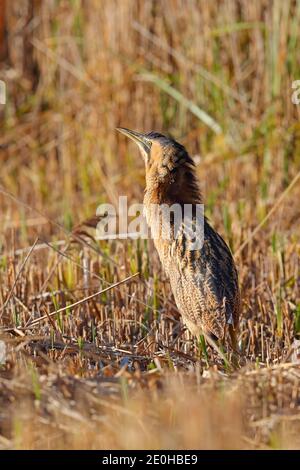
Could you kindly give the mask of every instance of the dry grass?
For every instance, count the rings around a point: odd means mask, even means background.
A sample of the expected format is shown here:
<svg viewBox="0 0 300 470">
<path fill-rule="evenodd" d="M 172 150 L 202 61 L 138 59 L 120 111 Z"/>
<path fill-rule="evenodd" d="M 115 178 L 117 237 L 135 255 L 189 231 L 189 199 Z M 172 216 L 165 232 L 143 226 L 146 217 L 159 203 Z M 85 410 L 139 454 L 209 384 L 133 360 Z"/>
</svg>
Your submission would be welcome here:
<svg viewBox="0 0 300 470">
<path fill-rule="evenodd" d="M 300 400 L 300 380 L 296 343 L 300 328 L 300 284 L 299 201 L 300 125 L 300 107 L 291 104 L 292 82 L 299 78 L 300 1 L 218 1 L 83 1 L 37 2 L 21 0 L 17 8 L 15 2 L 6 2 L 6 40 L 0 72 L 8 87 L 8 104 L 1 109 L 0 170 L 0 334 L 7 347 L 7 360 L 0 368 L 0 448 L 299 448 Z M 237 371 L 228 366 L 210 350 L 196 343 L 183 328 L 170 289 L 151 242 L 124 240 L 96 242 L 71 233 L 74 227 L 94 215 L 99 202 L 116 202 L 118 195 L 128 195 L 130 203 L 143 201 L 143 166 L 134 148 L 116 134 L 114 128 L 120 125 L 132 128 L 168 132 L 185 144 L 197 163 L 207 213 L 214 225 L 229 242 L 237 260 L 242 292 L 242 313 L 239 341 L 243 356 Z M 136 273 L 140 275 L 72 307 L 65 308 Z"/>
</svg>

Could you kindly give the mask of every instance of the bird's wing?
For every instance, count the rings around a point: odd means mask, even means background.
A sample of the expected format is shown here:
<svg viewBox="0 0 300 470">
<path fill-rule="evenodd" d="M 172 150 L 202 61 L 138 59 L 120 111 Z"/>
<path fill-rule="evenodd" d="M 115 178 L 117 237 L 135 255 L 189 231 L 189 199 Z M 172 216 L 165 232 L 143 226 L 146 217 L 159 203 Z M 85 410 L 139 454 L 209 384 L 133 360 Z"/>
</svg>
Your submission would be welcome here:
<svg viewBox="0 0 300 470">
<path fill-rule="evenodd" d="M 186 251 L 187 260 L 188 276 L 195 298 L 196 311 L 193 312 L 195 316 L 195 320 L 202 324 L 206 330 L 212 333 L 220 339 L 224 336 L 226 322 L 235 326 L 238 320 L 239 296 L 237 274 L 232 256 L 228 247 L 222 238 L 210 226 L 206 221 L 205 226 L 204 242 L 202 248 L 198 250 Z"/>
</svg>

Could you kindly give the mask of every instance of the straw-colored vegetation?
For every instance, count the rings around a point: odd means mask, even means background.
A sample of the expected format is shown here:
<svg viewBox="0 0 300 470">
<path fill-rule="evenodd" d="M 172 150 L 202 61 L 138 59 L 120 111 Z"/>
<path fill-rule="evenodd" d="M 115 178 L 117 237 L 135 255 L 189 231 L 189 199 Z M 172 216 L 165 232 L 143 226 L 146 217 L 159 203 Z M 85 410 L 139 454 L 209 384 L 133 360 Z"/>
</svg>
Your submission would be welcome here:
<svg viewBox="0 0 300 470">
<path fill-rule="evenodd" d="M 297 336 L 300 332 L 300 174 L 300 107 L 292 103 L 292 82 L 300 78 L 300 0 L 135 1 L 131 0 L 1 1 L 0 17 L 1 62 L 0 77 L 7 85 L 7 105 L 1 106 L 0 165 L 0 335 L 6 346 L 6 360 L 0 366 L 0 448 L 275 448 L 300 447 L 300 378 Z M 151 241 L 137 240 L 94 241 L 83 232 L 96 233 L 81 223 L 95 215 L 97 206 L 103 202 L 117 203 L 118 195 L 127 195 L 130 202 L 143 202 L 144 166 L 136 149 L 114 131 L 117 126 L 170 133 L 185 145 L 195 160 L 209 219 L 230 244 L 239 270 L 242 298 L 239 342 L 243 358 L 236 370 L 228 353 L 228 363 L 184 331 L 172 296 Z"/>
</svg>

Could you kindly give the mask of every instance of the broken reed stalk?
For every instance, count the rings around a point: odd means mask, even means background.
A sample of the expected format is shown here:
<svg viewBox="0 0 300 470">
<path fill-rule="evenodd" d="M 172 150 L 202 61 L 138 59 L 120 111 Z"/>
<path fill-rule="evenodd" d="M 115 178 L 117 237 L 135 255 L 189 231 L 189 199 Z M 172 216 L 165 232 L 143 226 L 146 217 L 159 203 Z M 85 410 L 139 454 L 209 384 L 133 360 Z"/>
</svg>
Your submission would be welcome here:
<svg viewBox="0 0 300 470">
<path fill-rule="evenodd" d="M 104 293 L 116 287 L 129 281 L 139 275 L 139 272 L 138 272 L 116 283 L 111 285 L 108 287 L 74 303 L 50 313 L 42 316 L 32 321 L 30 324 L 23 328 L 17 328 L 19 330 L 24 331 L 30 329 L 37 324 L 44 320 L 57 314 L 73 308 L 86 302 L 94 298 L 99 295 Z M 16 328 L 10 327 L 12 328 L 6 328 L 1 331 L 5 332 L 15 332 Z"/>
<path fill-rule="evenodd" d="M 0 313 L 5 309 L 13 293 L 14 289 L 23 270 L 26 264 L 26 263 L 34 250 L 35 247 L 39 239 L 38 236 L 27 254 L 18 272 L 14 282 L 8 295 L 4 303 L 0 308 Z"/>
</svg>

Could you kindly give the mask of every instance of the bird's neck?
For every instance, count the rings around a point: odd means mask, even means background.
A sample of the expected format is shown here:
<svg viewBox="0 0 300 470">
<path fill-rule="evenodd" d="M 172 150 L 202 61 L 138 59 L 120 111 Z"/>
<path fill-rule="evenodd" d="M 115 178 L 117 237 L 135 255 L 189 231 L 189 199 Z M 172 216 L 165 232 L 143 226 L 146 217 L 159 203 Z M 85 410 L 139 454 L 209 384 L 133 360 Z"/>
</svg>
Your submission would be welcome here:
<svg viewBox="0 0 300 470">
<path fill-rule="evenodd" d="M 201 194 L 197 187 L 188 187 L 188 184 L 185 190 L 176 191 L 175 187 L 166 189 L 160 185 L 157 187 L 146 187 L 144 199 L 144 214 L 151 231 L 156 233 L 160 233 L 163 217 L 166 209 L 167 219 L 171 222 L 166 230 L 170 231 L 169 243 L 174 237 L 174 218 L 179 213 L 176 211 L 180 211 L 179 218 L 175 220 L 183 221 L 190 214 L 193 218 L 198 217 L 201 210 L 196 206 L 202 204 Z"/>
<path fill-rule="evenodd" d="M 144 201 L 144 205 L 153 204 L 168 204 L 166 205 L 180 204 L 182 207 L 186 204 L 190 204 L 194 205 L 198 204 L 202 204 L 202 196 L 195 178 L 190 181 L 186 181 L 185 184 L 176 184 L 176 182 L 172 184 L 166 183 L 148 184 L 146 185 Z"/>
</svg>

